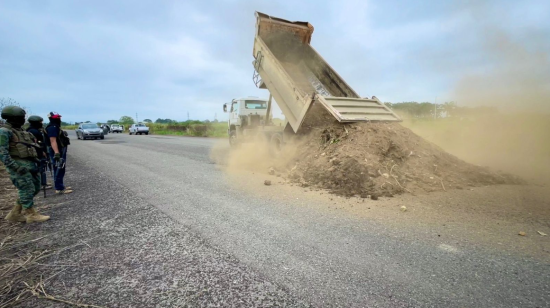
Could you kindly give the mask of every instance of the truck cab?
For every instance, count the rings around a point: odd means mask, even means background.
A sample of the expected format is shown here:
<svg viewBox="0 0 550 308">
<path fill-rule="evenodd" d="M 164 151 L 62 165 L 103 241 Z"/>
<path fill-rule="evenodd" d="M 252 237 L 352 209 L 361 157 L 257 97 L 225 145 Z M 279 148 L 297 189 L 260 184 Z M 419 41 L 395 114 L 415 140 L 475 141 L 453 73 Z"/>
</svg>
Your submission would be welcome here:
<svg viewBox="0 0 550 308">
<path fill-rule="evenodd" d="M 238 142 L 253 138 L 257 135 L 257 131 L 267 126 L 272 125 L 272 120 L 270 115 L 270 105 L 268 100 L 255 97 L 245 97 L 243 98 L 233 99 L 230 103 L 223 104 L 223 111 L 229 114 L 228 125 L 228 133 L 231 145 L 234 145 Z"/>
<path fill-rule="evenodd" d="M 131 134 L 138 135 L 138 134 L 141 135 L 143 134 L 148 135 L 149 133 L 149 127 L 142 123 L 137 123 L 139 124 L 132 124 L 129 129 L 129 135 L 133 135 Z"/>
<path fill-rule="evenodd" d="M 265 121 L 265 117 L 267 112 L 267 100 L 260 99 L 255 97 L 250 97 L 248 98 L 233 99 L 231 103 L 226 103 L 224 106 L 224 112 L 229 112 L 229 129 L 232 126 L 257 126 L 261 122 Z"/>
</svg>

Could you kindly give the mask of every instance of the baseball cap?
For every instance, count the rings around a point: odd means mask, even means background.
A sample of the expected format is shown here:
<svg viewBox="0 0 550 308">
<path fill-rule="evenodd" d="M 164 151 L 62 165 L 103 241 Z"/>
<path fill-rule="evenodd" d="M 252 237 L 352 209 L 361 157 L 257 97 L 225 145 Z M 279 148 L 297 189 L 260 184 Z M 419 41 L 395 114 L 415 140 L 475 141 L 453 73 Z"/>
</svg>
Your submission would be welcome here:
<svg viewBox="0 0 550 308">
<path fill-rule="evenodd" d="M 48 114 L 48 118 L 55 119 L 60 119 L 61 117 L 62 116 L 55 112 L 51 112 Z"/>
</svg>

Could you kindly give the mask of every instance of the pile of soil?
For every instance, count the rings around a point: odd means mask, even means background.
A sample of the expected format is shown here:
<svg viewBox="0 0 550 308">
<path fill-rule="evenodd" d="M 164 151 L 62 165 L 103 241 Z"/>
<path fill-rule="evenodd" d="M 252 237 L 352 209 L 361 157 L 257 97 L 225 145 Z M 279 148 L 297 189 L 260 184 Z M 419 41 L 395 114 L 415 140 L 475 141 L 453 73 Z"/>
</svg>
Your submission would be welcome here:
<svg viewBox="0 0 550 308">
<path fill-rule="evenodd" d="M 316 125 L 306 126 L 306 131 L 296 145 L 286 176 L 291 181 L 305 187 L 312 186 L 326 189 L 338 195 L 368 197 L 375 199 L 380 196 L 391 196 L 405 192 L 420 193 L 498 184 L 519 184 L 523 181 L 515 176 L 492 171 L 463 161 L 420 137 L 398 123 L 363 123 L 343 124 L 333 121 L 322 128 Z"/>
</svg>

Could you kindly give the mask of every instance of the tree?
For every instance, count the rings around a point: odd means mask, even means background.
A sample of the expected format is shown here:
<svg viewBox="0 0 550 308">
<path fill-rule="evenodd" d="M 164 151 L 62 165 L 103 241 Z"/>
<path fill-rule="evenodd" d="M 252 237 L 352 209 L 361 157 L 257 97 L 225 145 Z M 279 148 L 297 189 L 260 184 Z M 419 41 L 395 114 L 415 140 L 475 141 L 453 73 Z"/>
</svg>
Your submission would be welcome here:
<svg viewBox="0 0 550 308">
<path fill-rule="evenodd" d="M 11 106 L 20 106 L 14 99 L 10 98 L 0 98 L 0 109 L 3 109 L 4 107 Z"/>
<path fill-rule="evenodd" d="M 109 125 L 118 123 L 118 121 L 116 120 L 109 120 L 108 119 L 107 124 L 109 124 Z"/>
<path fill-rule="evenodd" d="M 129 116 L 123 116 L 119 119 L 119 123 L 122 124 L 130 125 L 135 123 L 133 118 Z"/>
<path fill-rule="evenodd" d="M 144 119 L 143 122 L 150 123 L 152 123 L 152 120 L 150 119 Z"/>
<path fill-rule="evenodd" d="M 24 110 L 25 110 L 27 117 L 31 115 L 32 115 L 32 110 L 29 108 L 22 106 L 15 100 L 11 98 L 0 98 L 0 110 L 8 106 L 16 106 L 20 107 Z"/>
<path fill-rule="evenodd" d="M 177 121 L 169 119 L 164 119 L 158 118 L 155 122 L 155 123 L 164 124 L 168 124 L 177 123 Z"/>
</svg>

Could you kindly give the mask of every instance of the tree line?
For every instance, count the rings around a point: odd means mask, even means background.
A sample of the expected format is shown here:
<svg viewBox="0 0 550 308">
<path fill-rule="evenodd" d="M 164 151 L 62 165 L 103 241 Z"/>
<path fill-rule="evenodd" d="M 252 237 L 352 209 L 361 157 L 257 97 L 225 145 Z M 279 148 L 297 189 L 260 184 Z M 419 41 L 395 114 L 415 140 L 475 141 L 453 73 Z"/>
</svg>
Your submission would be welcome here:
<svg viewBox="0 0 550 308">
<path fill-rule="evenodd" d="M 165 119 L 159 118 L 154 121 L 150 119 L 145 119 L 140 122 L 146 123 L 167 124 L 198 124 L 209 123 L 212 121 L 208 120 L 203 121 L 195 120 L 179 121 L 171 119 Z M 118 120 L 109 120 L 105 123 L 109 124 L 119 124 L 128 125 L 135 124 L 136 122 L 134 118 L 130 116 L 123 116 Z M 219 122 L 216 120 L 211 122 L 216 123 Z"/>
<path fill-rule="evenodd" d="M 483 114 L 490 114 L 497 113 L 498 109 L 495 107 L 488 107 L 484 106 L 476 107 L 470 107 L 460 106 L 455 102 L 446 102 L 442 104 L 436 104 L 428 102 L 403 102 L 397 103 L 385 102 L 385 105 L 396 112 L 396 113 L 414 118 L 428 118 L 465 117 Z"/>
</svg>

